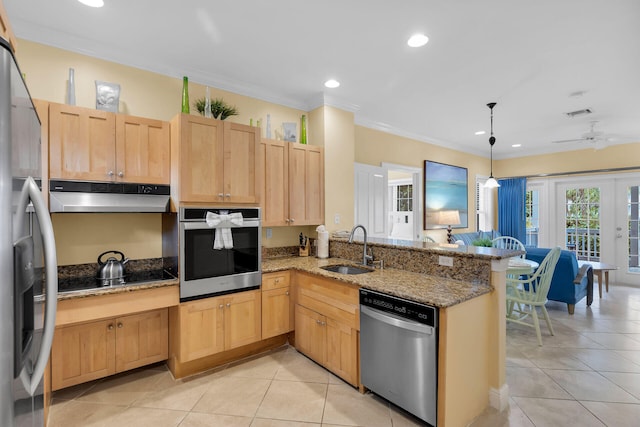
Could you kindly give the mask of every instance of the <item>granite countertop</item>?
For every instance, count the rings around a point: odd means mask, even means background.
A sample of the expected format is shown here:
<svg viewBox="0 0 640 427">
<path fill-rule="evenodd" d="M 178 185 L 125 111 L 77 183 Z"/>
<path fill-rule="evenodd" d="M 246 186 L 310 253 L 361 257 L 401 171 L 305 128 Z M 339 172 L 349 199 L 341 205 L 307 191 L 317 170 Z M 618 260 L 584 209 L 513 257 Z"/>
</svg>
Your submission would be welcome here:
<svg viewBox="0 0 640 427">
<path fill-rule="evenodd" d="M 332 265 L 359 265 L 351 261 L 339 258 L 320 259 L 313 257 L 284 257 L 263 260 L 262 267 L 263 273 L 267 273 L 293 269 L 340 281 L 344 283 L 378 291 L 414 301 L 442 308 L 449 307 L 491 292 L 493 287 L 482 282 L 474 283 L 415 273 L 393 268 L 377 269 L 370 273 L 351 275 L 329 272 L 320 267 Z"/>
<path fill-rule="evenodd" d="M 169 279 L 140 283 L 128 284 L 117 286 L 113 286 L 64 292 L 58 294 L 58 301 L 104 295 L 124 293 L 170 286 L 179 286 L 179 279 L 175 279 Z"/>
</svg>

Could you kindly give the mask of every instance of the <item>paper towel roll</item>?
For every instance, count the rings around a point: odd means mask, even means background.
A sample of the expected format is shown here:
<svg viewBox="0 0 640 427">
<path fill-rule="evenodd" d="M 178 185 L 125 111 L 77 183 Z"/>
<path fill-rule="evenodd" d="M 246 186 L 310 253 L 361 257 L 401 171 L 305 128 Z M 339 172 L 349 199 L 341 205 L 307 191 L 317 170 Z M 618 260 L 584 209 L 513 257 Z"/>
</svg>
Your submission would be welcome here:
<svg viewBox="0 0 640 427">
<path fill-rule="evenodd" d="M 329 233 L 325 229 L 324 225 L 321 225 L 316 228 L 318 234 L 317 239 L 317 258 L 329 258 L 329 241 L 328 243 Z"/>
</svg>

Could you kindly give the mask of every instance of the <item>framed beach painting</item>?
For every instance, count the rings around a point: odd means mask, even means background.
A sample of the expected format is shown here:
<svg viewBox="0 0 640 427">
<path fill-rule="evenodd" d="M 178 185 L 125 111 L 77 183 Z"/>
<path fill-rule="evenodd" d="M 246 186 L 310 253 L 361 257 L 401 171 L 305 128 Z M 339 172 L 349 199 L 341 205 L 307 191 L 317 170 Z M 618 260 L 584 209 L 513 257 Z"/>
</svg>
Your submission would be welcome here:
<svg viewBox="0 0 640 427">
<path fill-rule="evenodd" d="M 436 229 L 447 228 L 450 224 L 451 228 L 468 228 L 468 172 L 466 168 L 425 160 L 424 165 L 424 229 Z M 459 223 L 442 224 L 443 213 L 454 213 L 453 217 L 459 216 Z"/>
</svg>

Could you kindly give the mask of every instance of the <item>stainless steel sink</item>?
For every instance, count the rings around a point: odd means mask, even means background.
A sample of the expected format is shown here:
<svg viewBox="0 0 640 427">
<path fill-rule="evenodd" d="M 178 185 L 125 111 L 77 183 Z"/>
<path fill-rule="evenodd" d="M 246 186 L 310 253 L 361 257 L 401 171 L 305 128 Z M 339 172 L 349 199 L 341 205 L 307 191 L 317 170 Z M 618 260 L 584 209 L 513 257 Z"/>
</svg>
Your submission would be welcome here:
<svg viewBox="0 0 640 427">
<path fill-rule="evenodd" d="M 332 265 L 328 266 L 319 267 L 327 271 L 343 274 L 348 274 L 350 275 L 368 273 L 372 272 L 375 270 L 364 267 L 360 267 L 351 265 Z"/>
</svg>

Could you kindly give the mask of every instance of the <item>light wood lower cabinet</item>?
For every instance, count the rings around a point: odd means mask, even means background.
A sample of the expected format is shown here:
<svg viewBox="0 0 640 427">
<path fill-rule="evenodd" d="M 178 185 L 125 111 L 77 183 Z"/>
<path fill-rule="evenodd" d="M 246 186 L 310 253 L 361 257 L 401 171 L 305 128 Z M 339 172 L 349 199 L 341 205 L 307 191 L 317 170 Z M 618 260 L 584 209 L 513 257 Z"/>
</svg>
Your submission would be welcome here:
<svg viewBox="0 0 640 427">
<path fill-rule="evenodd" d="M 173 351 L 177 354 L 179 362 L 183 363 L 256 342 L 261 339 L 261 296 L 260 291 L 248 291 L 234 294 L 210 298 L 183 303 L 171 310 L 177 310 L 177 316 L 172 317 L 177 322 L 173 327 L 176 333 L 174 339 L 176 344 Z"/>
<path fill-rule="evenodd" d="M 262 281 L 262 340 L 287 333 L 293 330 L 294 323 L 293 319 L 294 317 L 290 281 L 290 273 L 287 271 L 284 272 L 268 273 L 263 274 Z"/>
<path fill-rule="evenodd" d="M 121 317 L 57 327 L 55 332 L 51 358 L 52 368 L 52 389 L 56 390 L 100 378 L 131 369 L 167 359 L 168 355 L 168 313 L 166 308 Z"/>
<path fill-rule="evenodd" d="M 296 276 L 297 294 L 297 303 L 295 307 L 295 345 L 297 349 L 305 354 L 354 386 L 359 386 L 359 347 L 358 343 L 359 317 L 358 288 L 335 281 L 297 272 Z"/>
</svg>

